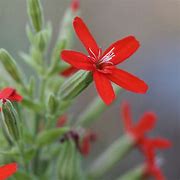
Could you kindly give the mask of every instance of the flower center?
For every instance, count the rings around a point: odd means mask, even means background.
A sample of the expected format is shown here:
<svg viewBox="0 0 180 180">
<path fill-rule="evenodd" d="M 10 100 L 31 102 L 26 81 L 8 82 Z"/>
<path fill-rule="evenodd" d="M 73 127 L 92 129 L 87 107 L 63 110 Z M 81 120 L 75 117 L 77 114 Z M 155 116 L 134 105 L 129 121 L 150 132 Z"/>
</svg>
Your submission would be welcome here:
<svg viewBox="0 0 180 180">
<path fill-rule="evenodd" d="M 90 50 L 90 54 L 89 59 L 90 57 L 91 62 L 93 62 L 96 69 L 101 72 L 104 73 L 111 73 L 111 69 L 114 67 L 113 62 L 110 61 L 115 55 L 113 51 L 114 49 L 113 47 L 108 53 L 103 56 L 102 55 L 102 49 L 99 49 L 99 51 L 98 55 L 94 55 L 96 54 L 90 49 L 88 50 Z"/>
</svg>

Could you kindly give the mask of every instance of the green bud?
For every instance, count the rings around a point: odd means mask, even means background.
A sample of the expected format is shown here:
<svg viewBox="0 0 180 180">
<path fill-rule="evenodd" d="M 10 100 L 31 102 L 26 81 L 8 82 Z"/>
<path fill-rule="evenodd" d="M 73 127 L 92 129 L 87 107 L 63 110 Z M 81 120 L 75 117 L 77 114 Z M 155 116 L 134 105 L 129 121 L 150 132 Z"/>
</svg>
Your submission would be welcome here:
<svg viewBox="0 0 180 180">
<path fill-rule="evenodd" d="M 48 45 L 51 35 L 52 31 L 50 23 L 47 28 L 37 33 L 34 37 L 34 42 L 33 44 L 42 52 L 44 52 L 46 49 Z"/>
<path fill-rule="evenodd" d="M 76 124 L 81 126 L 86 127 L 95 121 L 102 113 L 108 109 L 108 106 L 105 104 L 104 103 L 98 95 L 88 106 L 79 117 Z M 123 90 L 117 86 L 115 86 L 114 89 L 117 95 Z"/>
<path fill-rule="evenodd" d="M 79 153 L 75 144 L 72 140 L 65 141 L 62 145 L 58 161 L 57 171 L 58 175 L 58 178 L 64 180 L 83 180 L 84 178 L 82 173 L 81 164 L 81 158 Z"/>
<path fill-rule="evenodd" d="M 28 14 L 32 25 L 36 32 L 38 32 L 42 29 L 43 23 L 43 15 L 42 8 L 40 2 L 40 0 L 27 0 L 28 10 Z"/>
<path fill-rule="evenodd" d="M 74 38 L 73 33 L 72 22 L 75 16 L 77 16 L 78 12 L 72 12 L 71 8 L 68 8 L 64 15 L 63 19 L 60 26 L 59 34 L 55 47 L 54 47 L 51 60 L 52 64 L 50 70 L 50 74 L 56 73 L 56 72 L 60 70 L 56 68 L 58 67 L 62 67 L 60 65 L 60 59 L 59 57 L 62 50 L 70 48 L 73 43 Z"/>
<path fill-rule="evenodd" d="M 30 51 L 32 58 L 32 60 L 35 61 L 36 65 L 40 66 L 41 68 L 43 64 L 43 55 L 39 50 L 38 48 L 37 50 L 37 48 L 33 46 L 32 48 L 31 46 L 31 53 Z"/>
<path fill-rule="evenodd" d="M 60 55 L 61 51 L 67 47 L 66 44 L 66 40 L 61 40 L 60 42 L 56 47 L 53 54 L 54 54 L 53 57 L 54 55 L 54 60 L 53 58 L 51 62 L 52 62 L 51 66 L 49 70 L 49 75 L 53 75 L 54 74 L 59 73 L 61 67 L 60 60 Z"/>
<path fill-rule="evenodd" d="M 58 102 L 57 104 L 56 97 L 52 94 L 51 93 L 48 99 L 47 107 L 48 111 L 52 114 L 55 113 L 56 110 L 58 106 Z"/>
<path fill-rule="evenodd" d="M 88 173 L 90 179 L 98 179 L 100 178 L 106 173 L 117 163 L 129 153 L 133 148 L 134 143 L 135 143 L 132 137 L 127 134 L 117 140 L 108 148 L 105 151 L 91 166 Z"/>
<path fill-rule="evenodd" d="M 20 131 L 19 122 L 19 118 L 17 113 L 15 109 L 10 101 L 6 100 L 6 102 L 2 104 L 2 119 L 5 126 L 7 132 L 12 141 L 14 141 L 12 140 L 18 141 L 20 137 Z"/>
<path fill-rule="evenodd" d="M 8 52 L 4 49 L 0 49 L 0 60 L 2 63 L 4 67 L 9 74 L 16 82 L 21 83 L 22 83 L 21 73 L 20 72 L 15 61 Z"/>
<path fill-rule="evenodd" d="M 81 70 L 79 71 L 67 79 L 63 84 L 60 90 L 60 96 L 61 100 L 71 100 L 77 96 L 91 83 L 93 79 L 92 78 L 92 73 L 90 72 L 88 72 Z"/>
</svg>

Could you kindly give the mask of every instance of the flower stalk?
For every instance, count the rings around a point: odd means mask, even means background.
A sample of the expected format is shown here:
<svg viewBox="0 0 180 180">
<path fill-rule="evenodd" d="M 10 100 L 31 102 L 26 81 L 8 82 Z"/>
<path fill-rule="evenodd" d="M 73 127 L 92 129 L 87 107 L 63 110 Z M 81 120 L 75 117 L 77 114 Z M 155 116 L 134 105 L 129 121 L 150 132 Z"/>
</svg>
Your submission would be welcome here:
<svg viewBox="0 0 180 180">
<path fill-rule="evenodd" d="M 81 113 L 77 119 L 76 125 L 78 126 L 87 127 L 91 125 L 97 118 L 99 118 L 100 115 L 108 109 L 108 105 L 107 107 L 102 100 L 98 97 L 95 97 L 93 100 L 87 107 L 83 112 L 84 113 Z M 116 88 L 114 88 L 117 95 L 121 92 L 122 92 L 122 89 L 117 86 L 114 87 Z"/>
<path fill-rule="evenodd" d="M 132 150 L 135 143 L 134 139 L 130 136 L 128 135 L 124 135 L 124 136 L 120 138 L 111 144 L 111 146 L 104 151 L 95 161 L 91 166 L 88 171 L 88 177 L 91 179 L 100 179 L 106 173 L 118 162 L 122 159 Z"/>
</svg>

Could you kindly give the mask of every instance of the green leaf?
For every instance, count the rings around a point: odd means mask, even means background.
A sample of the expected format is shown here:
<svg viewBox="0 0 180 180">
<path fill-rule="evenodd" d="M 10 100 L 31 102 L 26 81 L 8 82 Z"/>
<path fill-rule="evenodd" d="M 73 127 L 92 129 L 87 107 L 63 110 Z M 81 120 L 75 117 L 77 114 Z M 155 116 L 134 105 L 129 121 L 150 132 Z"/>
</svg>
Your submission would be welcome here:
<svg viewBox="0 0 180 180">
<path fill-rule="evenodd" d="M 64 134 L 70 130 L 69 128 L 65 127 L 64 128 L 60 128 L 52 129 L 45 131 L 42 132 L 38 135 L 36 143 L 38 147 L 42 147 L 52 143 L 57 140 Z"/>
<path fill-rule="evenodd" d="M 28 174 L 22 171 L 18 171 L 12 176 L 14 177 L 18 180 L 33 180 L 31 179 L 35 180 L 36 178 L 31 176 Z"/>
<path fill-rule="evenodd" d="M 16 62 L 8 52 L 4 49 L 0 49 L 0 60 L 4 67 L 11 77 L 13 79 L 18 83 L 22 84 L 23 83 L 22 78 L 23 77 L 22 74 L 19 69 L 16 63 Z"/>
</svg>

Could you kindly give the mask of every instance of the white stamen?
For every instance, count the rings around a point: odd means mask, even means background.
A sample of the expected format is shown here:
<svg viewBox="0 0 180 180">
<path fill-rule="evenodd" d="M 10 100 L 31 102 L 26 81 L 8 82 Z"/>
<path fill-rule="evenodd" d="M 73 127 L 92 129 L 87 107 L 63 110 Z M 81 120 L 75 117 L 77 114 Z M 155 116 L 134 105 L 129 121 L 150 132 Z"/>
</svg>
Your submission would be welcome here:
<svg viewBox="0 0 180 180">
<path fill-rule="evenodd" d="M 100 47 L 98 54 L 98 60 L 100 58 L 102 53 L 102 49 Z"/>
<path fill-rule="evenodd" d="M 162 166 L 165 162 L 163 161 L 165 161 L 163 157 L 162 156 L 158 156 L 158 158 L 157 158 L 155 163 L 159 166 Z"/>
<path fill-rule="evenodd" d="M 109 62 L 115 55 L 113 51 L 115 48 L 113 47 L 100 61 L 100 63 Z"/>
<path fill-rule="evenodd" d="M 90 47 L 89 50 L 92 54 L 94 57 L 95 59 L 96 57 L 96 56 L 92 50 L 91 49 Z"/>
</svg>

